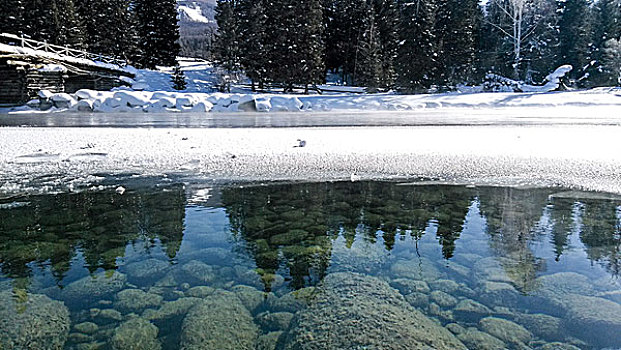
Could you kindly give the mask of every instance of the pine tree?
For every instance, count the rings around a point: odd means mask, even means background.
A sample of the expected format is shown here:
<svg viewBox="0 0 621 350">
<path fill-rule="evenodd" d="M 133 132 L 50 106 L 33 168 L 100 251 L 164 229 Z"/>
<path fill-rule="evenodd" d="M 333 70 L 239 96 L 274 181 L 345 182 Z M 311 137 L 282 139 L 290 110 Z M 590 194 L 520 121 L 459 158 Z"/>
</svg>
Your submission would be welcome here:
<svg viewBox="0 0 621 350">
<path fill-rule="evenodd" d="M 400 4 L 401 18 L 400 26 L 399 30 L 400 34 L 400 44 L 396 61 L 397 75 L 397 87 L 400 91 L 409 93 L 424 91 L 430 87 L 436 66 L 436 41 L 434 33 L 435 16 L 437 7 L 435 0 L 403 0 Z"/>
<path fill-rule="evenodd" d="M 615 67 L 610 67 L 609 63 L 615 61 L 610 59 L 612 53 L 609 47 L 615 47 L 614 42 L 609 41 L 614 39 L 619 40 L 621 37 L 621 0 L 599 0 L 594 6 L 593 22 L 594 32 L 592 52 L 592 56 L 595 62 L 594 66 L 590 68 L 590 83 L 594 86 L 609 86 L 616 83 L 617 78 L 614 73 Z"/>
<path fill-rule="evenodd" d="M 186 81 L 184 72 L 181 69 L 180 65 L 177 63 L 174 68 L 173 74 L 171 78 L 171 82 L 173 83 L 173 89 L 178 90 L 185 90 L 187 86 L 187 82 Z"/>
<path fill-rule="evenodd" d="M 559 14 L 558 31 L 559 43 L 556 66 L 567 64 L 572 65 L 573 71 L 569 74 L 574 78 L 578 78 L 584 74 L 583 68 L 589 60 L 588 54 L 589 50 L 589 44 L 592 38 L 590 34 L 589 11 L 588 2 L 585 0 L 563 0 L 559 2 Z"/>
<path fill-rule="evenodd" d="M 476 53 L 477 28 L 479 17 L 481 13 L 478 0 L 448 0 L 439 3 L 436 19 L 435 31 L 437 40 L 438 58 L 438 69 L 435 83 L 441 86 L 453 87 L 457 84 L 472 81 L 475 70 L 474 62 Z"/>
<path fill-rule="evenodd" d="M 362 38 L 359 42 L 359 59 L 360 65 L 356 74 L 358 83 L 366 87 L 368 92 L 377 92 L 381 83 L 382 68 L 380 36 L 376 23 L 375 9 L 372 4 L 367 6 L 367 14 L 365 17 L 365 31 Z"/>
<path fill-rule="evenodd" d="M 267 75 L 270 80 L 284 85 L 286 91 L 292 91 L 295 84 L 301 84 L 306 86 L 323 82 L 325 77 L 323 34 L 323 14 L 320 0 L 309 0 L 301 2 L 290 0 L 283 0 L 276 2 L 270 2 L 266 4 L 266 12 L 268 16 L 266 23 L 266 51 L 268 55 Z"/>
<path fill-rule="evenodd" d="M 50 27 L 51 36 L 50 40 L 55 44 L 73 47 L 82 48 L 84 40 L 83 33 L 83 29 L 75 6 L 73 0 L 52 0 L 50 3 L 50 11 L 49 15 L 51 20 Z"/>
<path fill-rule="evenodd" d="M 153 69 L 158 65 L 170 66 L 174 65 L 180 50 L 179 42 L 179 28 L 177 23 L 176 0 L 135 0 L 134 11 L 136 17 L 137 33 L 139 40 L 138 48 L 140 53 L 136 59 L 138 64 L 145 68 Z"/>
<path fill-rule="evenodd" d="M 0 33 L 6 33 L 18 35 L 23 33 L 24 29 L 24 20 L 23 16 L 24 10 L 24 5 L 23 0 L 0 0 L 0 13 L 2 14 L 0 17 Z"/>
<path fill-rule="evenodd" d="M 375 23 L 378 33 L 380 49 L 379 59 L 381 63 L 381 69 L 379 79 L 379 86 L 387 89 L 393 87 L 395 82 L 395 72 L 394 61 L 397 55 L 399 39 L 398 29 L 399 27 L 399 12 L 396 0 L 374 0 L 373 4 L 375 15 Z"/>
<path fill-rule="evenodd" d="M 255 90 L 255 83 L 259 83 L 259 88 L 262 89 L 265 79 L 267 60 L 267 53 L 265 49 L 265 45 L 266 35 L 265 30 L 266 16 L 263 0 L 240 0 L 237 10 L 239 37 L 240 63 L 246 75 L 251 79 L 253 91 Z"/>
<path fill-rule="evenodd" d="M 214 57 L 217 64 L 226 71 L 229 76 L 238 74 L 240 67 L 239 25 L 237 20 L 236 13 L 237 1 L 233 0 L 219 0 L 217 4 L 215 18 L 218 25 L 218 30 L 214 45 Z"/>
</svg>

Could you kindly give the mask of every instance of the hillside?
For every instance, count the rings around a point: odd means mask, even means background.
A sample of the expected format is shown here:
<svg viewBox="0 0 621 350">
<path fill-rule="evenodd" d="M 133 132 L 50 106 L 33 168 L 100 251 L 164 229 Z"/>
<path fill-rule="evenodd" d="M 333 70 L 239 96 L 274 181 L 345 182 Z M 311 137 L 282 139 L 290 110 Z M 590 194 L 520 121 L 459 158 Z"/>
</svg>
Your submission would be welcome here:
<svg viewBox="0 0 621 350">
<path fill-rule="evenodd" d="M 216 24 L 214 19 L 216 2 L 213 0 L 177 0 L 178 7 L 177 11 L 178 15 L 180 30 L 181 56 L 188 57 L 195 57 L 208 58 L 207 53 L 209 50 L 216 27 Z"/>
</svg>

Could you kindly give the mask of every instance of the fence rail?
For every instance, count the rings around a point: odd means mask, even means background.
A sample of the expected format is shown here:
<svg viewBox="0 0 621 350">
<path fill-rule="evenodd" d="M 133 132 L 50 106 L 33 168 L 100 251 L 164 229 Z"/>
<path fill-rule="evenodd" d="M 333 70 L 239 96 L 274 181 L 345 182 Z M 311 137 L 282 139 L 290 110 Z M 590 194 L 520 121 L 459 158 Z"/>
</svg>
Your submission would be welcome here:
<svg viewBox="0 0 621 350">
<path fill-rule="evenodd" d="M 90 53 L 85 51 L 47 43 L 7 33 L 0 33 L 0 43 L 34 50 L 47 52 L 50 53 L 69 57 L 85 59 L 116 65 L 124 68 L 128 63 L 124 60 L 119 58 L 97 54 Z"/>
</svg>

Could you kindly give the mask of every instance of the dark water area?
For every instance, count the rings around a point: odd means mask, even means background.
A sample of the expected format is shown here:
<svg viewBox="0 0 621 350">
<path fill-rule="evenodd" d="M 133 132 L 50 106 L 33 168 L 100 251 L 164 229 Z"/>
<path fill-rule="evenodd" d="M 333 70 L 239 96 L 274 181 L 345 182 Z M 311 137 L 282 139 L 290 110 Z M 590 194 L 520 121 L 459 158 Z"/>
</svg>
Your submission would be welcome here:
<svg viewBox="0 0 621 350">
<path fill-rule="evenodd" d="M 391 182 L 356 182 L 220 185 L 213 187 L 167 183 L 139 184 L 135 182 L 118 191 L 115 186 L 81 192 L 5 198 L 0 200 L 0 349 L 413 349 L 621 349 L 621 197 L 553 188 L 513 188 L 410 184 Z"/>
</svg>

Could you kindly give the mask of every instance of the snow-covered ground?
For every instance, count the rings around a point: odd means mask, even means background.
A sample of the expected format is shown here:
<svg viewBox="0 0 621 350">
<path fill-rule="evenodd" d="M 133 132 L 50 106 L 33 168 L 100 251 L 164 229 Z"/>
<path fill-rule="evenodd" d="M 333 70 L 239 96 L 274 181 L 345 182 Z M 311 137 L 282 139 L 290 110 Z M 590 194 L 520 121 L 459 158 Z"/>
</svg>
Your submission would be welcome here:
<svg viewBox="0 0 621 350">
<path fill-rule="evenodd" d="M 161 176 L 190 178 L 201 181 L 226 180 L 309 180 L 427 178 L 454 183 L 518 185 L 560 185 L 585 189 L 621 193 L 621 122 L 614 125 L 592 124 L 588 125 L 466 125 L 375 127 L 231 128 L 130 128 L 122 127 L 76 128 L 4 127 L 0 131 L 0 193 L 14 193 L 58 189 L 68 190 L 97 184 L 97 178 L 105 175 Z"/>
</svg>

